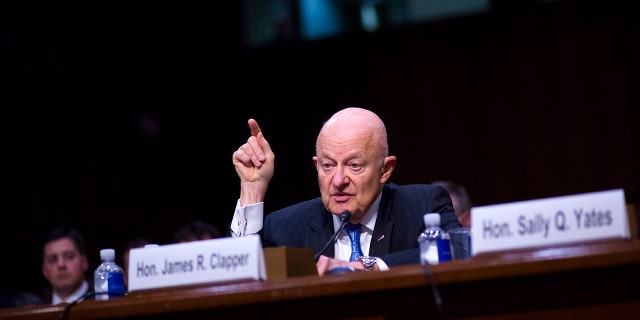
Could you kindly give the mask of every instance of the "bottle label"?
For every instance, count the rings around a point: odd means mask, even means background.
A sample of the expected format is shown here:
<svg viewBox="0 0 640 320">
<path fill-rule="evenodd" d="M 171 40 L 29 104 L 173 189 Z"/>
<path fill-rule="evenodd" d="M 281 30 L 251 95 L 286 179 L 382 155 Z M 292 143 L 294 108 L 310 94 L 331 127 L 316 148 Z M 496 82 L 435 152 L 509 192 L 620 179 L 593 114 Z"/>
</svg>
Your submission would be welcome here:
<svg viewBox="0 0 640 320">
<path fill-rule="evenodd" d="M 110 273 L 107 278 L 109 298 L 120 297 L 125 295 L 124 278 L 124 273 Z"/>
<path fill-rule="evenodd" d="M 451 253 L 450 244 L 450 240 L 448 239 L 444 239 L 440 238 L 436 240 L 436 241 L 438 256 L 438 261 L 441 262 L 448 261 L 452 260 Z"/>
</svg>

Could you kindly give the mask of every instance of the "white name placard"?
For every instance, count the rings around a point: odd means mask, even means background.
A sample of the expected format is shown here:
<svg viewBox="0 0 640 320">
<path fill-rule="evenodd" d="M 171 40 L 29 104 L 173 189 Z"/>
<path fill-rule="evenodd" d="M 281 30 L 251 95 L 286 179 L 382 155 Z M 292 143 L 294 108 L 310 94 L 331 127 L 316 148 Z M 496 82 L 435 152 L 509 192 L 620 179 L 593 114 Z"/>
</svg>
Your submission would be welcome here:
<svg viewBox="0 0 640 320">
<path fill-rule="evenodd" d="M 624 193 L 622 189 L 614 190 L 509 203 L 475 207 L 471 209 L 472 249 L 472 255 L 484 252 L 497 251 L 521 248 L 609 238 L 630 238 L 630 233 Z"/>
<path fill-rule="evenodd" d="M 266 280 L 266 270 L 260 237 L 256 235 L 236 238 L 229 237 L 140 248 L 131 249 L 130 254 L 128 285 L 129 292 L 138 290 L 196 284 L 211 283 L 245 279 Z"/>
</svg>

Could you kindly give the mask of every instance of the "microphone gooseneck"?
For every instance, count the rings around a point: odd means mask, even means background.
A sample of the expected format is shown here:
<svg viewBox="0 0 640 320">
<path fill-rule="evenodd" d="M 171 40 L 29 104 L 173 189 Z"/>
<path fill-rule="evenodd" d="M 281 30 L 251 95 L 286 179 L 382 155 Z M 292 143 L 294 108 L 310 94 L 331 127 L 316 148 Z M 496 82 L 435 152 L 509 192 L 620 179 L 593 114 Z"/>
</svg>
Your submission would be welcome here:
<svg viewBox="0 0 640 320">
<path fill-rule="evenodd" d="M 319 256 L 323 254 L 329 247 L 331 245 L 336 241 L 337 237 L 346 224 L 350 221 L 351 217 L 351 212 L 348 210 L 344 210 L 340 215 L 341 225 L 331 238 L 319 252 L 314 255 L 314 259 L 317 263 Z"/>
</svg>

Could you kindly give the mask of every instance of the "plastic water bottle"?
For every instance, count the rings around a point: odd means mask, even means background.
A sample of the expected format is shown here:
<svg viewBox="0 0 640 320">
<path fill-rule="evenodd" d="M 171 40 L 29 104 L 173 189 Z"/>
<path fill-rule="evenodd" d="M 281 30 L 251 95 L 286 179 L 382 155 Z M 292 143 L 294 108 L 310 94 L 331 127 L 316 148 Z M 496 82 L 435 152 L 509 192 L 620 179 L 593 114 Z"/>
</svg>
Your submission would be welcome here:
<svg viewBox="0 0 640 320">
<path fill-rule="evenodd" d="M 115 263 L 115 249 L 102 249 L 100 252 L 100 257 L 102 262 L 94 272 L 94 289 L 96 294 L 95 297 L 96 300 L 107 300 L 110 298 L 125 296 L 124 269 Z"/>
<path fill-rule="evenodd" d="M 449 240 L 446 233 L 440 228 L 440 213 L 426 213 L 423 217 L 425 226 L 425 230 L 419 235 L 417 239 L 420 249 L 420 262 L 423 264 L 429 264 L 434 265 L 440 262 L 451 260 L 451 256 L 449 244 Z"/>
</svg>

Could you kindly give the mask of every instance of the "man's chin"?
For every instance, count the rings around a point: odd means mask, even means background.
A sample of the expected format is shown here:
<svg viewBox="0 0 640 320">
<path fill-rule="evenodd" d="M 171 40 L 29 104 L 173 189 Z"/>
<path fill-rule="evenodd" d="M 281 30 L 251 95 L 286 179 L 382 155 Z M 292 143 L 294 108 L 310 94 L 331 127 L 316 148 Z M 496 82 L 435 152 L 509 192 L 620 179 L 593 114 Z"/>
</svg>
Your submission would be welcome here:
<svg viewBox="0 0 640 320">
<path fill-rule="evenodd" d="M 346 211 L 350 211 L 348 212 L 353 213 L 353 210 L 349 208 L 345 207 L 336 207 L 338 208 L 333 208 L 331 211 L 333 214 L 339 217 L 340 217 L 343 212 Z"/>
<path fill-rule="evenodd" d="M 56 287 L 60 288 L 66 291 L 75 291 L 77 285 L 74 282 L 70 281 L 65 281 L 57 284 Z"/>
</svg>

